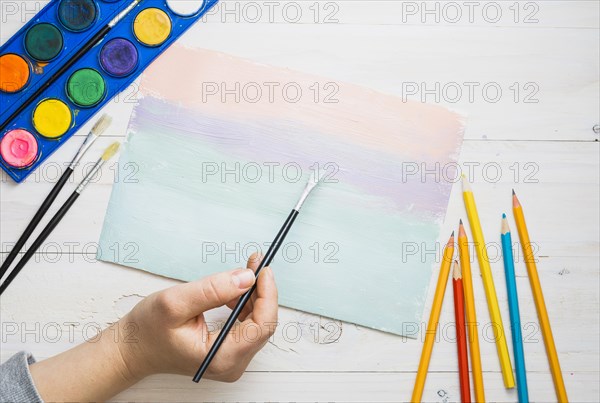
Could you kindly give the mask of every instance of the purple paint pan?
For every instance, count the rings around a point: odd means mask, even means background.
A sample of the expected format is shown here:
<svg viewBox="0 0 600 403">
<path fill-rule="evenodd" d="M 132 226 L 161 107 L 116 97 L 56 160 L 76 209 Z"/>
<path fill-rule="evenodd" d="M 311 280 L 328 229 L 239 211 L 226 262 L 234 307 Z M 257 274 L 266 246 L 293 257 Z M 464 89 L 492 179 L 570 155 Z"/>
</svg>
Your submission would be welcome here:
<svg viewBox="0 0 600 403">
<path fill-rule="evenodd" d="M 138 62 L 138 51 L 134 44 L 129 40 L 122 38 L 114 38 L 106 43 L 100 52 L 99 59 L 100 64 L 105 71 L 112 76 L 119 77 L 127 76 L 133 72 L 137 66 Z"/>
</svg>

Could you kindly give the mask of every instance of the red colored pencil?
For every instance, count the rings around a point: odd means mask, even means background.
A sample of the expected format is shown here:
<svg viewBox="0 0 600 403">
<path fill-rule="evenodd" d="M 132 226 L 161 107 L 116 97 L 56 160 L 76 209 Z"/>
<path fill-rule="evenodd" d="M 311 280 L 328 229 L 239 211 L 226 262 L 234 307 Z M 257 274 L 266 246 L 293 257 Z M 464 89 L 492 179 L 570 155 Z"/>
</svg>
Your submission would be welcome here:
<svg viewBox="0 0 600 403">
<path fill-rule="evenodd" d="M 457 344 L 459 374 L 461 402 L 466 403 L 471 403 L 470 391 L 469 370 L 468 366 L 467 347 L 465 324 L 464 293 L 463 289 L 462 274 L 457 261 L 455 259 L 453 270 L 453 283 L 454 299 L 455 317 Z"/>
</svg>

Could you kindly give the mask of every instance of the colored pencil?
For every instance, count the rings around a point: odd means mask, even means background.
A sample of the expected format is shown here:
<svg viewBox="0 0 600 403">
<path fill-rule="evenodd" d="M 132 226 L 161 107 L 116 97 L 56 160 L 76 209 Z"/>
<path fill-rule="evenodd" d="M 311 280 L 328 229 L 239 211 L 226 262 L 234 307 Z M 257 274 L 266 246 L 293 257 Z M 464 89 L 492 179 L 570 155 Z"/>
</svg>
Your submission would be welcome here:
<svg viewBox="0 0 600 403">
<path fill-rule="evenodd" d="M 490 263 L 473 193 L 467 179 L 463 174 L 462 178 L 463 188 L 463 197 L 473 237 L 474 244 L 477 254 L 484 287 L 498 355 L 504 382 L 505 388 L 514 388 L 515 384 L 513 372 L 503 324 L 494 284 Z"/>
<path fill-rule="evenodd" d="M 83 156 L 86 152 L 96 140 L 110 125 L 112 118 L 105 114 L 99 118 L 90 131 L 70 164 L 49 193 L 28 225 L 0 267 L 0 280 L 8 270 L 10 266 L 26 242 L 51 206 L 71 175 Z"/>
<path fill-rule="evenodd" d="M 80 195 L 85 189 L 91 180 L 100 170 L 103 164 L 115 155 L 119 148 L 120 144 L 116 141 L 107 148 L 90 171 L 67 200 L 60 208 L 39 235 L 5 279 L 0 286 L 0 295 L 4 292 L 45 240 L 60 222 Z"/>
<path fill-rule="evenodd" d="M 474 389 L 475 401 L 481 403 L 485 403 L 485 397 L 482 368 L 479 341 L 478 328 L 474 296 L 469 252 L 468 245 L 468 239 L 461 219 L 459 225 L 458 243 L 461 269 L 463 280 L 463 288 L 465 299 L 467 333 L 468 333 L 470 357 L 471 357 L 471 366 Z"/>
<path fill-rule="evenodd" d="M 31 93 L 19 107 L 5 120 L 0 125 L 0 132 L 8 126 L 10 122 L 22 113 L 25 109 L 66 72 L 91 49 L 102 41 L 105 37 L 119 21 L 123 19 L 128 13 L 136 7 L 141 0 L 133 0 L 129 5 L 124 8 L 121 12 L 104 26 L 90 39 L 77 50 L 75 54 L 71 57 L 45 82 L 41 83 L 37 89 Z"/>
<path fill-rule="evenodd" d="M 533 251 L 526 224 L 522 207 L 513 189 L 513 211 L 519 236 L 530 283 L 539 320 L 542 334 L 557 396 L 559 402 L 568 402 L 568 398 L 554 341 L 549 318 L 545 303 L 540 281 L 538 274 Z"/>
<path fill-rule="evenodd" d="M 466 403 L 471 403 L 470 391 L 469 372 L 465 324 L 464 296 L 463 287 L 463 283 L 461 271 L 457 261 L 455 259 L 453 270 L 453 288 L 455 315 L 455 320 L 457 344 L 459 375 L 461 402 Z"/>
<path fill-rule="evenodd" d="M 514 260 L 512 250 L 512 239 L 507 219 L 504 213 L 502 217 L 501 240 L 504 266 L 505 270 L 506 282 L 510 316 L 514 358 L 516 375 L 516 381 L 519 403 L 525 403 L 529 402 L 526 375 L 526 371 L 519 309 L 517 287 L 515 277 Z"/>
<path fill-rule="evenodd" d="M 445 292 L 448 279 L 454 251 L 454 232 L 453 232 L 444 249 L 441 265 L 433 301 L 421 356 L 411 400 L 413 403 L 421 401 L 422 396 L 434 342 Z"/>
<path fill-rule="evenodd" d="M 291 211 L 288 217 L 274 239 L 255 272 L 256 279 L 264 267 L 269 266 L 278 250 L 284 241 L 296 218 L 299 214 L 301 208 L 311 192 L 319 183 L 321 179 L 315 171 L 309 179 L 296 205 Z M 208 368 L 214 357 L 235 323 L 241 312 L 257 287 L 256 282 L 253 287 L 241 296 L 233 310 L 197 371 L 193 378 L 194 382 L 198 383 Z"/>
</svg>

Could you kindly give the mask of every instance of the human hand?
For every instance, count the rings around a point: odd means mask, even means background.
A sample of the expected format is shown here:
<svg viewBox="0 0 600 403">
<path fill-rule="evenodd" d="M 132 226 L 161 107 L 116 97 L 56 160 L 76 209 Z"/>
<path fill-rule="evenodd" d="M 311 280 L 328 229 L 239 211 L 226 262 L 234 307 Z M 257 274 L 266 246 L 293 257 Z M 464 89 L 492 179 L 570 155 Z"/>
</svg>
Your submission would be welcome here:
<svg viewBox="0 0 600 403">
<path fill-rule="evenodd" d="M 156 373 L 171 373 L 193 376 L 219 333 L 211 333 L 203 312 L 224 305 L 233 308 L 241 295 L 251 288 L 255 281 L 254 273 L 262 257 L 256 254 L 248 260 L 247 268 L 214 274 L 197 281 L 179 285 L 150 295 L 135 306 L 117 325 L 125 329 L 135 329 L 131 342 L 121 342 L 119 347 L 130 375 L 137 379 Z M 268 266 L 261 271 L 255 292 L 243 310 L 235 327 L 228 335 L 212 362 L 206 374 L 209 379 L 232 382 L 240 378 L 253 356 L 262 348 L 274 331 L 277 323 L 277 291 L 272 271 Z"/>
</svg>

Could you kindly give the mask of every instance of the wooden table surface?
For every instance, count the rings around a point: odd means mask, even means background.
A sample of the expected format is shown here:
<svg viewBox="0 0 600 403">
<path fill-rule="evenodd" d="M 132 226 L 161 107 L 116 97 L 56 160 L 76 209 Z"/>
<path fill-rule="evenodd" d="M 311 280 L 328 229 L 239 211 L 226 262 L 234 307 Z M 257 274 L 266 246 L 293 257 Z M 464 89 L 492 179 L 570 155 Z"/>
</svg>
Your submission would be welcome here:
<svg viewBox="0 0 600 403">
<path fill-rule="evenodd" d="M 443 105 L 467 115 L 468 123 L 460 159 L 461 169 L 471 176 L 487 241 L 499 243 L 500 215 L 507 211 L 513 228 L 509 189 L 515 188 L 523 204 L 532 238 L 538 247 L 539 270 L 569 396 L 573 402 L 600 402 L 599 307 L 599 5 L 597 1 L 462 2 L 362 1 L 309 1 L 225 1 L 204 22 L 196 25 L 179 42 L 323 76 L 327 82 L 348 81 L 402 97 Z M 241 380 L 231 385 L 208 381 L 195 385 L 189 378 L 165 375 L 152 376 L 116 397 L 116 401 L 315 401 L 392 402 L 409 400 L 421 349 L 421 340 L 399 337 L 281 307 L 279 329 L 269 344 L 259 353 Z M 142 297 L 176 282 L 93 259 L 115 175 L 115 165 L 107 166 L 1 299 L 2 361 L 23 348 L 41 359 L 62 351 L 122 316 Z M 4 174 L 0 185 L 1 251 L 5 256 L 81 142 L 81 137 L 68 142 L 24 183 L 17 186 Z M 516 266 L 531 401 L 544 402 L 556 399 L 524 265 L 521 258 Z M 442 339 L 435 345 L 423 401 L 446 402 L 459 400 L 451 291 L 445 298 L 440 325 Z M 481 338 L 486 395 L 490 401 L 517 401 L 516 390 L 505 391 L 491 331 L 482 283 L 475 263 L 474 284 Z M 88 163 L 111 141 L 123 138 L 135 99 L 135 85 L 104 109 L 116 119 L 110 132 L 88 154 Z M 45 2 L 1 0 L 1 38 L 3 44 Z M 465 215 L 459 184 L 454 185 L 441 237 L 445 238 Z M 506 327 L 508 316 L 505 281 L 501 259 L 497 254 L 491 266 Z M 423 326 L 427 318 L 436 279 L 434 275 L 429 292 Z M 76 173 L 71 188 L 81 179 L 85 164 Z M 216 311 L 209 318 L 225 318 L 226 311 Z"/>
</svg>

